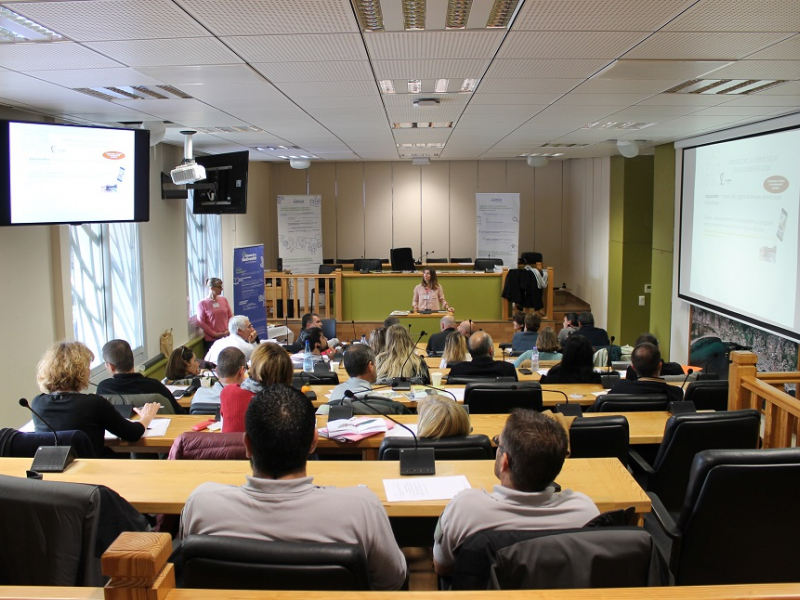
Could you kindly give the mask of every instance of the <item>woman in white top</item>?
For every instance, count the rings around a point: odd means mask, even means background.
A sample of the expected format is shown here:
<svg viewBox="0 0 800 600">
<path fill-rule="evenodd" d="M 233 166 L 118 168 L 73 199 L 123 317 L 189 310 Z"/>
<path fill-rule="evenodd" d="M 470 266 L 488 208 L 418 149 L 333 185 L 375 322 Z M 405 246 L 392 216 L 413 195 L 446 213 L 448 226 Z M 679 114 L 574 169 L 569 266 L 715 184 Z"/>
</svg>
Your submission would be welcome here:
<svg viewBox="0 0 800 600">
<path fill-rule="evenodd" d="M 453 307 L 449 306 L 445 299 L 442 286 L 438 282 L 435 269 L 429 268 L 425 268 L 423 272 L 422 282 L 414 288 L 412 303 L 412 312 L 420 312 L 424 310 L 437 310 L 445 309 L 453 313 Z"/>
</svg>

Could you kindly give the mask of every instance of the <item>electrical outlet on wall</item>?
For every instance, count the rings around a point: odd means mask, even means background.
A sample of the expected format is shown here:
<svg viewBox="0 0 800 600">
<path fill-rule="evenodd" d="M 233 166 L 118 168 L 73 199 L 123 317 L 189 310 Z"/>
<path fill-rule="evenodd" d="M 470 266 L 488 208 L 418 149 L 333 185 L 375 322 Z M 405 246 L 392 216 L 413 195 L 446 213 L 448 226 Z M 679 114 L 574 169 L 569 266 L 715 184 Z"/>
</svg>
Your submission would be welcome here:
<svg viewBox="0 0 800 600">
<path fill-rule="evenodd" d="M 645 297 L 644 295 L 640 295 L 639 298 L 639 306 L 645 306 Z"/>
</svg>

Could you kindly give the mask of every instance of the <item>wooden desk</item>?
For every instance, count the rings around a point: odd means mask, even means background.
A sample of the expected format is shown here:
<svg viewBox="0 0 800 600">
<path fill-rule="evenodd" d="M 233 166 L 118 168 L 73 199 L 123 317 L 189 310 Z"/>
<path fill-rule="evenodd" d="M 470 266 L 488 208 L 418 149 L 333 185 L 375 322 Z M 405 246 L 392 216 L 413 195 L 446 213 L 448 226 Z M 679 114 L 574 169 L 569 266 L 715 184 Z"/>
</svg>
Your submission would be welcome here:
<svg viewBox="0 0 800 600">
<path fill-rule="evenodd" d="M 106 485 L 117 492 L 143 513 L 179 514 L 189 495 L 199 484 L 210 481 L 233 485 L 242 485 L 251 471 L 249 461 L 198 461 L 77 459 L 62 473 L 44 474 L 47 480 Z M 633 506 L 639 514 L 651 511 L 648 497 L 616 458 L 598 459 L 568 459 L 557 480 L 564 487 L 583 492 L 593 499 L 601 512 Z M 383 480 L 399 478 L 399 463 L 394 461 L 351 462 L 347 461 L 310 461 L 307 470 L 318 485 L 345 487 L 365 485 L 379 497 L 390 517 L 438 517 L 448 501 L 410 502 L 391 503 L 386 501 Z M 472 486 L 489 490 L 497 483 L 493 470 L 494 460 L 478 461 L 436 461 L 437 476 L 466 475 Z M 31 463 L 31 458 L 0 458 L 0 474 L 23 478 Z"/>
</svg>

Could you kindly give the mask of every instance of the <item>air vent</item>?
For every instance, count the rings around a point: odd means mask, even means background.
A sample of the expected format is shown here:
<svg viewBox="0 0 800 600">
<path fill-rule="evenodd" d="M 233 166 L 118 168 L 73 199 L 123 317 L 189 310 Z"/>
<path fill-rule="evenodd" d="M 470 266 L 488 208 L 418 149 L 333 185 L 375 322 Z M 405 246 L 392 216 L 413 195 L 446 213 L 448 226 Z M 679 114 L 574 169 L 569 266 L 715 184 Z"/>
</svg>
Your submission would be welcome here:
<svg viewBox="0 0 800 600">
<path fill-rule="evenodd" d="M 627 131 L 637 131 L 656 125 L 656 123 L 628 122 L 594 122 L 586 125 L 581 129 L 603 129 Z"/>
<path fill-rule="evenodd" d="M 555 153 L 541 152 L 532 152 L 530 153 L 523 153 L 518 156 L 521 157 L 541 157 L 552 158 L 562 156 L 565 154 L 556 152 Z"/>
<path fill-rule="evenodd" d="M 786 80 L 750 80 L 736 79 L 693 79 L 665 91 L 664 93 L 707 95 L 729 95 L 733 96 L 742 95 L 749 95 L 761 92 L 776 86 L 786 83 Z"/>
<path fill-rule="evenodd" d="M 567 143 L 547 143 L 540 146 L 543 148 L 553 148 L 576 149 L 586 148 L 594 144 Z"/>
<path fill-rule="evenodd" d="M 232 133 L 265 133 L 264 130 L 254 126 L 244 125 L 246 126 L 228 126 L 206 127 L 198 127 L 196 128 L 199 132 L 207 134 Z"/>
<path fill-rule="evenodd" d="M 156 86 L 156 89 L 145 86 L 138 85 L 136 86 L 116 86 L 85 88 L 73 88 L 73 90 L 91 96 L 109 101 L 155 99 L 159 100 L 176 99 L 189 99 L 192 97 L 171 86 Z"/>
<path fill-rule="evenodd" d="M 393 123 L 392 127 L 395 129 L 430 128 L 452 128 L 452 122 L 402 122 L 400 123 Z"/>
</svg>

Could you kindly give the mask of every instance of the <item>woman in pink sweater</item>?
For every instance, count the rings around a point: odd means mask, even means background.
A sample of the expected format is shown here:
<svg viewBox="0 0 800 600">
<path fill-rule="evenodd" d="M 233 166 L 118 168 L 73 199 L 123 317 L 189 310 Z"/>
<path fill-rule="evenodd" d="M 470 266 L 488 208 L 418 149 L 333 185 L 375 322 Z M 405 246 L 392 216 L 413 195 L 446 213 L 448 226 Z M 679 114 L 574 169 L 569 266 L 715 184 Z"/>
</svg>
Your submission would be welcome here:
<svg viewBox="0 0 800 600">
<path fill-rule="evenodd" d="M 223 288 L 222 280 L 218 278 L 210 278 L 205 282 L 209 290 L 209 296 L 198 303 L 196 323 L 204 332 L 204 357 L 212 344 L 218 339 L 229 335 L 228 323 L 233 314 L 232 310 L 226 298 L 222 296 Z"/>
</svg>

